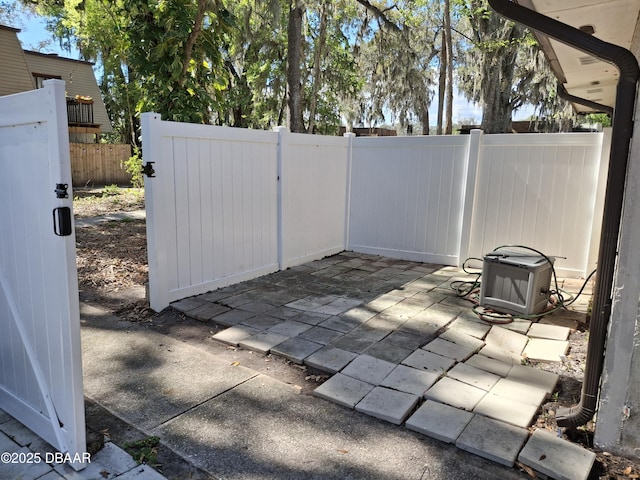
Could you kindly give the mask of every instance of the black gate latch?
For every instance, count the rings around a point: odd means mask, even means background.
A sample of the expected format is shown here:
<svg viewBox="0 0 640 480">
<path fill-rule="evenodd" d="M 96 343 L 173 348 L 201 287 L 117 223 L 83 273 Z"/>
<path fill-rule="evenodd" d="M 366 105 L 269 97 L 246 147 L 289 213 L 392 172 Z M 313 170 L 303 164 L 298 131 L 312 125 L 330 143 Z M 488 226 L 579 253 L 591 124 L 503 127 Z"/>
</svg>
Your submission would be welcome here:
<svg viewBox="0 0 640 480">
<path fill-rule="evenodd" d="M 152 165 L 156 162 L 147 162 L 147 163 L 143 165 L 141 170 L 143 174 L 144 174 L 148 177 L 153 178 L 155 178 L 155 171 Z"/>
<path fill-rule="evenodd" d="M 60 236 L 67 236 L 71 235 L 72 231 L 72 226 L 71 209 L 68 207 L 58 207 L 53 210 L 53 223 L 54 231 L 55 235 Z"/>
</svg>

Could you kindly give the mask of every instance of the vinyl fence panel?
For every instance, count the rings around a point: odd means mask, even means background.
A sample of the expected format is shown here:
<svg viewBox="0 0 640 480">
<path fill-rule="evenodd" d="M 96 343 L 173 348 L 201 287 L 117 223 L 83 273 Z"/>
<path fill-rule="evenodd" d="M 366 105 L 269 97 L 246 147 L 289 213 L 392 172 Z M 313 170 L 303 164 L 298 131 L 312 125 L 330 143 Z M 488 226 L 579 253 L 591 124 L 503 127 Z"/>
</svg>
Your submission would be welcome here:
<svg viewBox="0 0 640 480">
<path fill-rule="evenodd" d="M 282 194 L 281 198 L 282 218 L 282 256 L 281 267 L 285 268 L 325 257 L 345 250 L 345 220 L 347 204 L 348 181 L 348 139 L 343 137 L 334 137 L 287 133 L 282 133 L 282 160 L 280 172 Z"/>
<path fill-rule="evenodd" d="M 599 240 L 592 238 L 594 215 L 599 180 L 602 134 L 586 133 L 568 134 L 524 135 L 483 135 L 480 150 L 469 256 L 480 257 L 501 245 L 520 244 L 535 248 L 551 256 L 559 256 L 555 266 L 562 276 L 584 276 L 588 261 L 591 242 Z"/>
<path fill-rule="evenodd" d="M 350 210 L 349 250 L 411 260 L 454 265 L 458 264 L 462 225 L 469 136 L 430 137 L 354 138 Z"/>
</svg>

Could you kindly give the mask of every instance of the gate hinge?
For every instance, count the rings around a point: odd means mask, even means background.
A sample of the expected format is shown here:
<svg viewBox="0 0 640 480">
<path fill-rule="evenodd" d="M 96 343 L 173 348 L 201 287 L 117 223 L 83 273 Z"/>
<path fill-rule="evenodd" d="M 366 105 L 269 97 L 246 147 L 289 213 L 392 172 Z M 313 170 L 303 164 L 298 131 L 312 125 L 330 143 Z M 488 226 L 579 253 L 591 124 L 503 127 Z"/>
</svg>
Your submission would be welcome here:
<svg viewBox="0 0 640 480">
<path fill-rule="evenodd" d="M 68 184 L 57 183 L 56 186 L 55 190 L 56 196 L 58 199 L 65 199 L 69 197 L 68 192 Z"/>
<path fill-rule="evenodd" d="M 143 165 L 141 169 L 142 173 L 151 178 L 155 178 L 155 171 L 152 165 L 156 162 L 147 162 L 147 163 Z"/>
</svg>

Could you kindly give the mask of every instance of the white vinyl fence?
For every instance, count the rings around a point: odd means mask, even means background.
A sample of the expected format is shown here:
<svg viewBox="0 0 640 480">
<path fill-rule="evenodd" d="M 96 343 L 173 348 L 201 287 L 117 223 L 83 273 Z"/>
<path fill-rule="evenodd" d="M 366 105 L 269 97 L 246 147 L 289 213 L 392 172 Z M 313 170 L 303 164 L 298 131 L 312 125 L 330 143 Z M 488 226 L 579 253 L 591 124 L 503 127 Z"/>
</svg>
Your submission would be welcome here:
<svg viewBox="0 0 640 480">
<path fill-rule="evenodd" d="M 351 133 L 339 138 L 289 133 L 284 127 L 270 132 L 164 122 L 156 113 L 143 114 L 143 160 L 154 163 L 155 177 L 145 179 L 147 201 L 151 307 L 159 311 L 176 300 L 347 250 L 448 265 L 460 265 L 468 256 L 480 256 L 503 244 L 524 244 L 553 255 L 568 257 L 556 263 L 560 275 L 583 276 L 594 261 L 592 253 L 599 237 L 598 213 L 604 170 L 600 160 L 604 134 L 506 135 L 483 135 L 479 130 L 465 136 L 356 138 Z"/>
<path fill-rule="evenodd" d="M 73 225 L 71 181 L 64 81 L 48 80 L 43 89 L 0 98 L 0 226 L 0 379 L 0 407 L 70 458 L 73 467 L 79 469 L 85 466 L 86 455 L 84 404 L 82 385 L 79 308 L 74 235 L 70 229 Z M 58 184 L 69 185 L 68 197 L 64 197 L 63 190 Z"/>
<path fill-rule="evenodd" d="M 533 247 L 551 256 L 564 257 L 556 259 L 556 269 L 561 276 L 583 276 L 595 267 L 596 256 L 594 247 L 598 245 L 602 212 L 602 191 L 604 187 L 608 157 L 601 154 L 603 146 L 603 134 L 585 133 L 566 134 L 483 135 L 480 149 L 472 223 L 469 256 L 479 257 L 498 246 L 506 244 L 522 244 Z"/>
</svg>

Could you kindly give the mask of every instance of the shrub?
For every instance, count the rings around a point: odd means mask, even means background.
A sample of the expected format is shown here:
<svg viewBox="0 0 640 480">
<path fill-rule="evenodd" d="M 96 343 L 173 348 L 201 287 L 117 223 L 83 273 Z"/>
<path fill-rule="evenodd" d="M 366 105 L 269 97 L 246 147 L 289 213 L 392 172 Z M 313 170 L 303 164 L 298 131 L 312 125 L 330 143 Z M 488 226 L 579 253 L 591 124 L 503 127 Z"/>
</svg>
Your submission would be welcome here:
<svg viewBox="0 0 640 480">
<path fill-rule="evenodd" d="M 137 188 L 142 188 L 144 185 L 144 181 L 142 171 L 142 158 L 140 149 L 136 147 L 134 150 L 134 154 L 129 159 L 124 162 L 126 172 L 131 175 L 131 183 L 132 187 Z"/>
</svg>

